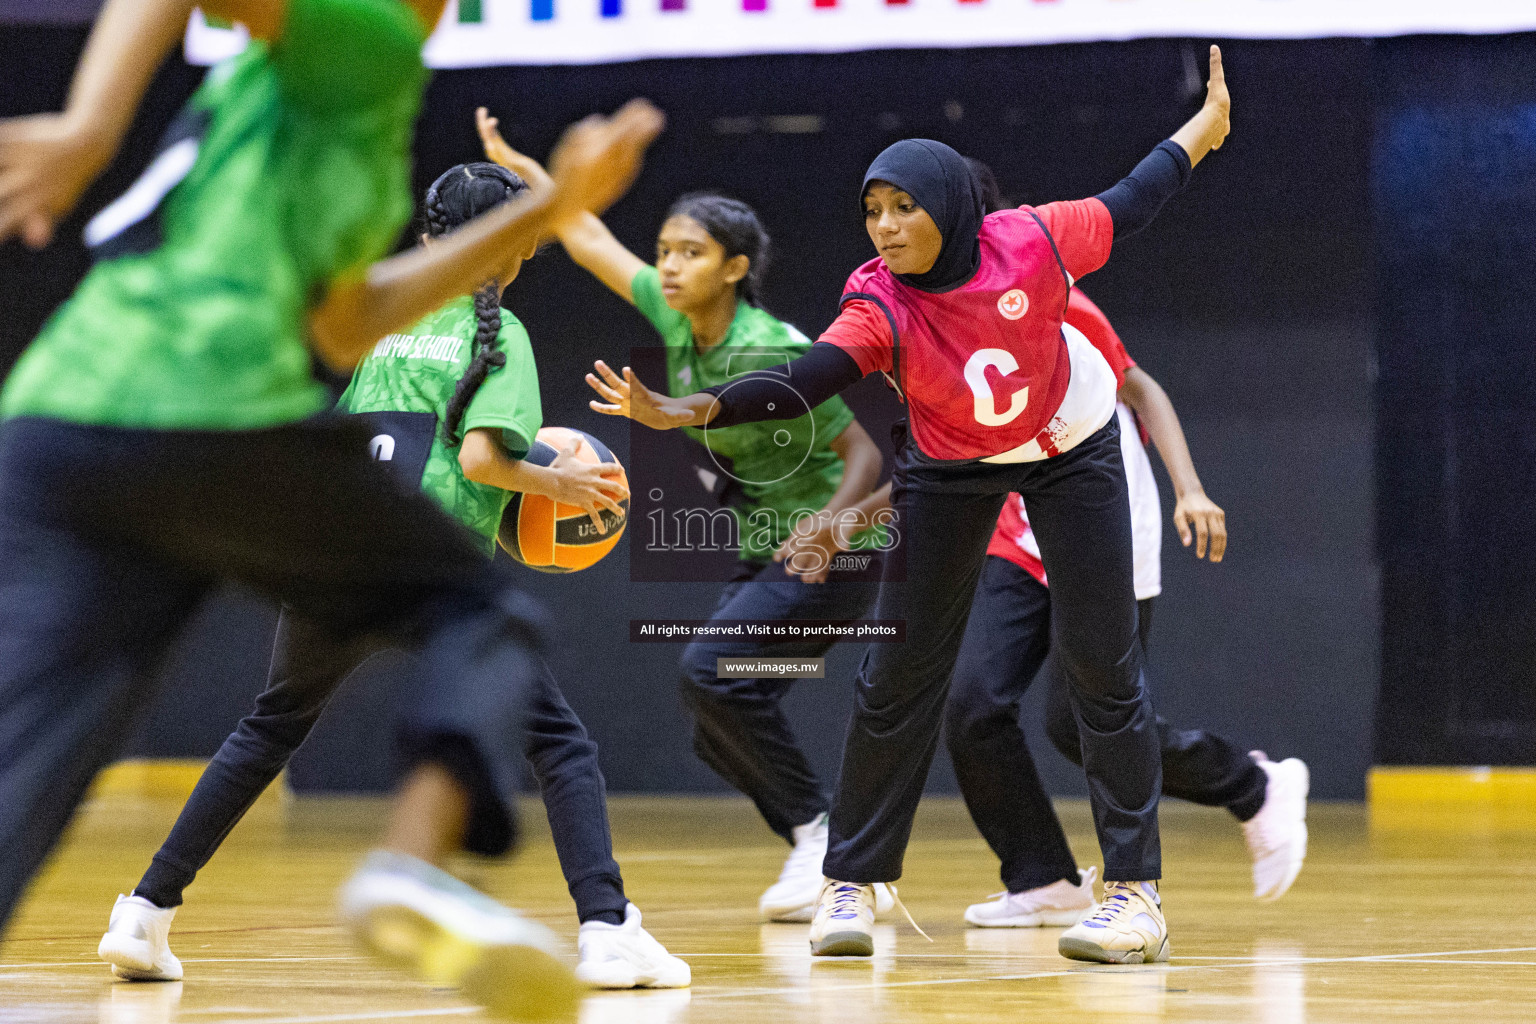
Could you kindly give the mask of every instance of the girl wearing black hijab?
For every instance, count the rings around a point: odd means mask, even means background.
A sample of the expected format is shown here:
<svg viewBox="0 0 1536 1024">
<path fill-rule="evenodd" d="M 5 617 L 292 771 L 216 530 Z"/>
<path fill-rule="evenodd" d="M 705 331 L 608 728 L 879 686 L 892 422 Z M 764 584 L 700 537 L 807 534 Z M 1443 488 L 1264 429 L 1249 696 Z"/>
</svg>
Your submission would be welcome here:
<svg viewBox="0 0 1536 1024">
<path fill-rule="evenodd" d="M 948 685 L 994 525 L 1009 491 L 1023 495 L 1051 583 L 1056 651 L 1070 687 L 1104 866 L 1105 890 L 1098 912 L 1062 935 L 1058 949 L 1070 958 L 1114 963 L 1166 960 L 1170 946 L 1156 885 L 1161 873 L 1157 804 L 1161 779 L 1157 731 L 1141 670 L 1128 495 L 1114 410 L 1115 374 L 1083 335 L 1063 321 L 1073 282 L 1106 263 L 1113 241 L 1139 231 L 1228 133 L 1230 102 L 1217 47 L 1211 47 L 1208 95 L 1202 110 L 1117 185 L 1093 198 L 984 214 L 981 187 L 959 153 L 932 140 L 906 140 L 882 152 L 866 174 L 861 196 L 867 230 L 880 255 L 850 276 L 840 315 L 807 354 L 775 371 L 756 372 L 680 399 L 651 392 L 626 367 L 621 377 L 601 362 L 586 379 L 604 399 L 591 407 L 659 428 L 710 427 L 791 416 L 804 407 L 786 389 L 813 407 L 870 372 L 881 371 L 909 406 L 910 435 L 898 454 L 892 495 L 905 545 L 907 584 L 882 584 L 875 617 L 906 621 L 905 643 L 871 646 L 861 667 L 830 829 L 824 884 L 811 930 L 812 953 L 829 956 L 872 956 L 873 883 L 895 882 L 938 737 Z"/>
</svg>

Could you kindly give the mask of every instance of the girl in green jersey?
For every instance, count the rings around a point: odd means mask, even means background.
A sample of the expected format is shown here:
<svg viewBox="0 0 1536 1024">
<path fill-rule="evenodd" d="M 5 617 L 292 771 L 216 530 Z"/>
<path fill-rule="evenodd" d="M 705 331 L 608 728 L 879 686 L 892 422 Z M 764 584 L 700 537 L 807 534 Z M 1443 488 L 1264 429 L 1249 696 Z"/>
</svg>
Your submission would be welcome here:
<svg viewBox="0 0 1536 1024">
<path fill-rule="evenodd" d="M 476 287 L 512 251 L 525 251 L 553 218 L 607 204 L 623 192 L 661 118 L 645 103 L 576 127 L 560 148 L 555 176 L 428 249 L 382 260 L 409 212 L 410 131 L 426 79 L 420 48 L 444 0 L 198 0 L 207 13 L 246 24 L 254 40 L 245 53 L 214 69 L 174 124 L 139 183 L 90 222 L 85 237 L 97 262 L 23 356 L 0 394 L 0 842 L 0 926 L 6 921 L 90 783 L 151 704 L 155 667 L 203 596 L 228 579 L 281 599 L 339 642 L 382 634 L 420 651 L 425 669 L 400 711 L 401 752 L 407 771 L 384 842 L 345 889 L 347 920 L 374 949 L 500 1010 L 528 1018 L 569 1010 L 577 989 L 548 934 L 437 868 L 453 850 L 504 851 L 515 837 L 508 801 L 521 770 L 523 705 L 540 677 L 538 614 L 426 496 L 405 494 L 366 458 L 367 430 L 323 415 L 327 394 L 308 374 L 313 356 L 347 370 L 379 339 Z M 155 69 L 184 33 L 193 0 L 108 0 L 91 35 L 63 112 L 0 121 L 0 234 L 40 246 L 116 151 Z"/>
<path fill-rule="evenodd" d="M 593 516 L 626 496 L 617 465 L 593 466 L 564 451 L 549 467 L 523 462 L 540 426 L 540 395 L 528 334 L 500 304 L 502 288 L 517 276 L 526 253 L 515 252 L 477 293 L 454 300 L 407 331 L 384 338 L 358 366 L 340 407 L 372 420 L 373 446 L 411 487 L 424 490 L 493 553 L 497 526 L 512 489 L 535 493 L 588 509 Z M 376 648 L 336 644 L 325 631 L 291 610 L 283 611 L 267 689 L 206 769 L 169 836 L 130 896 L 119 898 L 98 953 L 122 976 L 148 980 L 179 980 L 183 969 L 169 947 L 168 932 L 185 890 L 244 813 L 299 748 L 341 684 Z M 598 988 L 683 987 L 690 982 L 690 970 L 643 929 L 639 911 L 627 901 L 613 853 L 597 749 L 544 665 L 529 698 L 525 751 L 544 798 L 557 853 L 581 922 L 577 978 Z M 454 166 L 435 181 L 425 198 L 426 245 L 527 190 L 523 180 L 493 163 Z"/>
<path fill-rule="evenodd" d="M 884 530 L 863 531 L 855 510 L 880 480 L 881 452 L 839 397 L 794 420 L 689 433 L 707 448 L 739 526 L 739 569 L 719 597 L 713 620 L 814 620 L 843 622 L 864 617 L 878 592 L 878 546 L 886 541 Z M 700 192 L 676 200 L 658 233 L 656 265 L 647 264 L 616 239 L 596 215 L 579 215 L 556 224 L 555 231 L 573 259 L 646 316 L 665 342 L 670 390 L 678 395 L 723 382 L 744 371 L 781 364 L 808 351 L 808 338 L 761 307 L 761 290 L 770 242 L 755 212 L 743 202 Z M 793 846 L 779 878 L 760 898 L 759 913 L 770 921 L 808 920 L 821 886 L 829 798 L 797 742 L 780 705 L 794 679 L 718 679 L 719 657 L 820 657 L 833 645 L 830 637 L 797 642 L 711 639 L 691 642 L 682 655 L 680 688 L 694 721 L 694 746 L 701 759 L 754 802 L 770 828 Z M 839 523 L 854 547 L 868 551 L 864 573 L 843 570 L 835 552 L 799 543 L 827 523 Z M 483 107 L 476 116 L 488 156 L 534 181 L 544 173 L 537 163 L 506 145 Z"/>
</svg>

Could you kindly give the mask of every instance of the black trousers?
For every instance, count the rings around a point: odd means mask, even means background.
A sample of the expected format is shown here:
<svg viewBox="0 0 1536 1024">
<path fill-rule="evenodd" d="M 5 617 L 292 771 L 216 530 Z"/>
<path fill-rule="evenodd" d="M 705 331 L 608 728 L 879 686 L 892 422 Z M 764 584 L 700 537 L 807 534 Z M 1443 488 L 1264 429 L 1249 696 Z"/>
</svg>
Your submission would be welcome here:
<svg viewBox="0 0 1536 1024">
<path fill-rule="evenodd" d="M 1054 647 L 1068 682 L 1071 706 L 1078 725 L 1095 822 L 1109 880 L 1153 880 L 1162 876 L 1156 811 L 1161 773 L 1153 709 L 1142 675 L 1135 600 L 1129 503 L 1117 422 L 1113 420 L 1068 453 L 1032 463 L 941 465 L 923 461 L 905 444 L 898 457 L 893 492 L 908 582 L 882 584 L 875 618 L 906 620 L 905 642 L 869 646 L 858 676 L 855 712 L 848 729 L 839 788 L 833 804 L 825 874 L 854 883 L 898 880 L 914 814 L 937 746 L 951 676 L 996 520 L 1008 492 L 1023 494 L 1052 584 Z"/>
<path fill-rule="evenodd" d="M 179 906 L 185 889 L 254 802 L 281 771 L 311 731 L 331 699 L 355 668 L 381 648 L 377 643 L 337 643 L 331 633 L 284 611 L 279 620 L 267 687 L 258 698 L 253 712 L 242 720 L 211 761 L 135 892 L 162 907 Z M 582 922 L 609 913 L 622 923 L 626 901 L 618 865 L 613 858 L 603 775 L 599 768 L 597 747 L 569 706 L 547 666 L 542 664 L 529 692 L 525 737 L 527 758 L 540 787 L 561 867 Z"/>
<path fill-rule="evenodd" d="M 1019 722 L 1020 702 L 1050 653 L 1051 592 L 1018 565 L 1000 557 L 988 556 L 954 674 L 945 716 L 945 735 L 963 797 L 975 823 L 1001 861 L 1001 878 L 1010 892 L 1021 892 L 1063 879 L 1078 883 L 1078 869 L 1055 812 L 1040 780 Z M 1263 803 L 1267 777 L 1252 759 L 1226 738 L 1199 730 L 1178 730 L 1160 716 L 1155 717 L 1163 770 L 1162 794 L 1229 809 L 1242 821 L 1252 817 Z M 1053 666 L 1046 669 L 1046 731 L 1055 747 L 1075 763 L 1082 764 L 1081 745 L 1065 679 Z M 1139 639 L 1145 652 L 1151 628 L 1153 599 L 1139 601 Z"/>
<path fill-rule="evenodd" d="M 399 711 L 397 741 L 408 764 L 458 749 L 451 765 L 473 795 L 468 848 L 485 854 L 505 851 L 514 839 L 511 803 L 521 776 L 523 708 L 540 668 L 539 610 L 486 561 L 471 538 L 424 494 L 406 491 L 366 456 L 367 432 L 361 424 L 326 418 L 261 430 L 214 432 L 128 430 L 22 417 L 0 424 L 0 851 L 0 927 L 7 920 L 98 770 L 114 757 L 153 696 L 159 661 L 202 597 L 220 580 L 236 580 L 285 602 L 340 642 L 375 635 L 420 653 L 422 671 Z"/>
<path fill-rule="evenodd" d="M 718 657 L 820 657 L 835 643 L 830 637 L 797 642 L 710 639 L 692 642 L 685 648 L 681 663 L 681 695 L 693 718 L 693 745 L 700 758 L 739 791 L 751 799 L 773 832 L 792 842 L 792 829 L 825 813 L 830 805 L 820 782 L 800 748 L 779 704 L 796 680 L 784 678 L 718 679 Z M 840 580 L 835 573 L 823 584 L 808 584 L 788 573 L 782 563 L 746 564 L 741 575 L 722 590 L 713 619 L 746 620 L 814 619 L 837 621 L 861 618 L 873 604 L 879 586 L 871 582 Z"/>
</svg>

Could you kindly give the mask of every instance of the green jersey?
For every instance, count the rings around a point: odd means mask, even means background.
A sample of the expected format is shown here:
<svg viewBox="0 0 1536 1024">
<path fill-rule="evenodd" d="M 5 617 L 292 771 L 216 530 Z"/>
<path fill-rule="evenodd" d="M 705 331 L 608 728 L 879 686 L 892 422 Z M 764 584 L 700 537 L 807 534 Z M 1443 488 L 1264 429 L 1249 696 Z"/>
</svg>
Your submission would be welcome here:
<svg viewBox="0 0 1536 1024">
<path fill-rule="evenodd" d="M 446 445 L 442 427 L 455 388 L 472 358 L 477 324 L 473 298 L 465 295 L 418 322 L 409 332 L 385 337 L 358 366 L 339 406 L 348 413 L 405 412 L 434 414 L 438 424 L 422 480 L 422 488 L 450 514 L 482 538 L 486 555 L 493 555 L 501 517 L 512 495 L 507 490 L 467 480 L 459 464 L 459 448 Z M 533 353 L 526 329 L 511 313 L 503 309 L 498 348 L 507 356 L 505 366 L 492 369 L 466 409 L 459 433 L 478 428 L 499 429 L 503 446 L 517 459 L 527 454 L 542 423 L 541 401 Z"/>
<path fill-rule="evenodd" d="M 740 530 L 742 560 L 766 562 L 787 538 L 798 516 L 822 510 L 841 482 L 845 464 L 829 445 L 855 420 L 844 400 L 835 396 L 795 420 L 748 423 L 717 429 L 682 428 L 719 458 L 710 470 L 728 474 L 740 485 L 745 501 L 733 504 Z M 688 318 L 665 303 L 657 269 L 648 266 L 636 274 L 631 286 L 634 304 L 665 339 L 669 394 L 679 397 L 723 383 L 745 372 L 779 366 L 805 353 L 812 343 L 803 333 L 760 309 L 741 301 L 723 341 L 702 352 L 695 346 Z M 870 530 L 854 538 L 854 548 L 877 546 L 881 531 Z"/>
<path fill-rule="evenodd" d="M 92 222 L 85 233 L 99 260 L 19 361 L 0 398 L 0 416 L 34 415 L 77 422 L 155 429 L 246 429 L 298 420 L 324 409 L 328 394 L 313 377 L 304 335 L 307 309 L 330 283 L 357 273 L 389 251 L 410 214 L 410 137 L 426 78 L 420 55 L 424 31 L 413 13 L 397 0 L 290 0 L 281 37 L 269 44 L 254 40 L 243 54 L 211 70 L 140 181 Z"/>
</svg>

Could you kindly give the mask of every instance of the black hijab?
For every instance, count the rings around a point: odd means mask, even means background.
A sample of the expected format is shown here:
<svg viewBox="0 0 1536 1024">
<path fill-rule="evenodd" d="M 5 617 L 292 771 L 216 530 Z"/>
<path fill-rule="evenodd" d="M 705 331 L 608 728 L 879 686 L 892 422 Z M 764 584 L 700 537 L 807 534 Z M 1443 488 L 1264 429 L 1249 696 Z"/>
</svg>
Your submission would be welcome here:
<svg viewBox="0 0 1536 1024">
<path fill-rule="evenodd" d="M 883 181 L 910 194 L 934 221 L 943 238 L 943 246 L 933 267 L 925 273 L 894 275 L 904 283 L 927 292 L 946 292 L 968 281 L 980 266 L 979 235 L 985 213 L 981 189 L 965 158 L 944 143 L 925 139 L 911 139 L 898 142 L 885 149 L 866 170 L 860 204 L 872 181 Z"/>
</svg>

